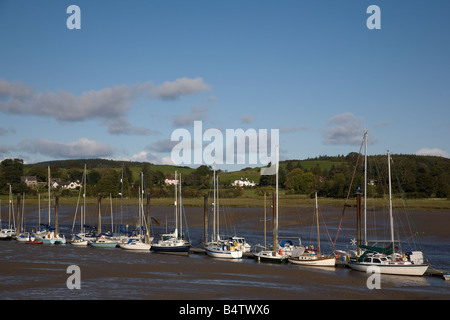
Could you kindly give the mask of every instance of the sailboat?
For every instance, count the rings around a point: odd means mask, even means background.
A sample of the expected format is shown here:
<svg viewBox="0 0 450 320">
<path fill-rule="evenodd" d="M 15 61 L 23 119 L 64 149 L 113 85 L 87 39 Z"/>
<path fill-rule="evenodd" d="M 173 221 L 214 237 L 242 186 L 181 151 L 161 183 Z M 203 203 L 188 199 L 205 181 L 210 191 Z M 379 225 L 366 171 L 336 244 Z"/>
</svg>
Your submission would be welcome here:
<svg viewBox="0 0 450 320">
<path fill-rule="evenodd" d="M 303 247 L 296 249 L 288 260 L 291 263 L 299 265 L 310 266 L 330 266 L 334 267 L 336 263 L 336 257 L 331 255 L 325 255 L 321 254 L 320 242 L 318 208 L 317 191 L 315 194 L 315 206 L 316 220 L 318 243 L 318 251 L 314 250 L 314 248 L 310 246 L 305 248 Z"/>
<path fill-rule="evenodd" d="M 18 196 L 17 212 L 18 212 L 17 216 L 18 220 L 18 233 L 15 238 L 15 240 L 22 243 L 28 241 L 28 239 L 30 235 L 30 233 L 25 231 L 24 220 L 24 209 L 25 197 L 25 193 L 23 193 L 23 195 L 22 204 L 20 202 L 20 196 Z M 22 209 L 19 207 L 22 205 Z"/>
<path fill-rule="evenodd" d="M 234 245 L 233 241 L 229 239 L 221 239 L 219 233 L 220 219 L 217 192 L 218 179 L 216 177 L 215 165 L 214 163 L 213 184 L 213 201 L 212 205 L 213 213 L 213 230 L 212 241 L 207 243 L 205 246 L 205 250 L 208 256 L 216 258 L 233 259 L 238 259 L 242 258 L 243 252 L 239 247 Z"/>
<path fill-rule="evenodd" d="M 291 254 L 294 247 L 291 241 L 283 241 L 280 246 L 277 244 L 278 240 L 278 217 L 279 213 L 278 208 L 278 173 L 279 169 L 278 148 L 278 144 L 276 147 L 276 194 L 275 203 L 274 207 L 275 211 L 274 227 L 275 229 L 274 233 L 273 246 L 272 250 L 262 250 L 258 252 L 254 253 L 254 258 L 260 261 L 270 262 L 277 263 L 287 262 Z"/>
<path fill-rule="evenodd" d="M 51 183 L 50 166 L 48 166 L 48 228 L 46 233 L 44 234 L 42 239 L 38 239 L 43 241 L 43 244 L 65 244 L 66 242 L 65 236 L 61 236 L 57 227 L 58 224 L 57 217 L 55 217 L 55 228 L 51 228 L 50 226 L 51 222 Z"/>
<path fill-rule="evenodd" d="M 14 213 L 14 209 L 12 197 L 12 187 L 10 183 L 9 185 L 9 195 L 8 212 L 9 216 L 8 217 L 8 227 L 4 229 L 1 229 L 0 234 L 0 240 L 10 240 L 16 235 L 15 224 Z M 11 224 L 11 215 L 13 219 L 14 228 Z"/>
<path fill-rule="evenodd" d="M 73 231 L 77 214 L 79 202 L 82 193 L 83 199 L 83 205 L 81 206 L 80 219 L 80 232 L 77 234 L 73 234 L 71 241 L 71 245 L 81 247 L 85 247 L 89 245 L 89 240 L 85 238 L 86 236 L 84 226 L 86 214 L 86 165 L 85 163 L 83 175 L 82 179 L 83 193 L 81 188 L 79 194 L 77 203 L 72 230 Z"/>
<path fill-rule="evenodd" d="M 117 241 L 112 239 L 101 232 L 102 231 L 101 216 L 101 203 L 100 201 L 101 197 L 99 194 L 98 207 L 98 234 L 96 240 L 91 242 L 90 243 L 91 246 L 101 248 L 114 248 L 116 247 L 118 243 Z M 112 216 L 111 214 L 111 218 L 112 220 Z"/>
<path fill-rule="evenodd" d="M 139 189 L 139 235 L 138 237 L 131 237 L 127 240 L 123 238 L 123 242 L 119 246 L 123 249 L 130 250 L 149 251 L 151 247 L 151 242 L 150 244 L 151 238 L 147 227 L 146 232 L 147 237 L 144 237 L 143 232 L 143 226 L 147 224 L 145 224 L 145 217 L 143 207 L 143 196 L 144 192 L 143 183 L 143 174 L 141 171 L 141 185 Z M 146 238 L 149 239 L 148 243 L 142 240 Z"/>
<path fill-rule="evenodd" d="M 163 234 L 158 242 L 152 244 L 151 249 L 153 251 L 169 253 L 188 253 L 191 246 L 190 242 L 183 237 L 183 209 L 181 194 L 181 173 L 177 181 L 177 172 L 175 172 L 175 199 L 174 203 L 175 213 L 175 229 L 173 233 Z M 177 186 L 179 183 L 179 202 L 177 202 L 178 199 Z"/>
<path fill-rule="evenodd" d="M 367 272 L 369 268 L 377 267 L 380 273 L 385 274 L 401 275 L 422 276 L 428 268 L 428 264 L 423 264 L 423 254 L 419 251 L 413 251 L 407 254 L 402 255 L 395 252 L 394 225 L 392 203 L 391 169 L 391 163 L 390 152 L 387 153 L 388 161 L 388 172 L 389 194 L 389 207 L 390 229 L 391 238 L 389 245 L 383 248 L 373 247 L 375 246 L 360 245 L 359 247 L 366 251 L 360 256 L 349 259 L 348 266 L 353 269 L 359 271 Z"/>
</svg>

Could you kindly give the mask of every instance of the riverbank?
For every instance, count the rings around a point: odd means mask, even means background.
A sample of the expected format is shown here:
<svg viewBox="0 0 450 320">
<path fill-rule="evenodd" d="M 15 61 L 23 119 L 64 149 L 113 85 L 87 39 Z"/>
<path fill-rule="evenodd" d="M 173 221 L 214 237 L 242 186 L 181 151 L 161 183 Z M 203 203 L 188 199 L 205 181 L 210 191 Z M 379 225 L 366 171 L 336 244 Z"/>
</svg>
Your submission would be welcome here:
<svg viewBox="0 0 450 320">
<path fill-rule="evenodd" d="M 407 207 L 411 210 L 446 212 L 450 212 L 450 200 L 447 198 L 433 198 L 407 199 L 406 203 L 399 197 L 393 197 L 395 207 Z M 265 201 L 264 196 L 260 196 L 253 193 L 245 193 L 243 196 L 234 198 L 224 198 L 220 201 L 228 207 L 249 208 L 253 207 L 258 208 L 263 208 L 266 201 L 266 207 L 270 207 L 272 203 L 272 196 L 267 196 Z M 314 207 L 314 200 L 304 195 L 284 194 L 279 194 L 279 208 L 307 208 Z M 318 199 L 321 206 L 327 206 L 337 208 L 343 208 L 345 204 L 350 207 L 356 207 L 356 202 L 355 198 L 350 196 L 349 200 L 323 197 Z M 387 207 L 388 203 L 388 198 L 370 198 L 367 201 L 369 207 L 379 209 Z M 201 196 L 196 198 L 183 198 L 183 205 L 186 207 L 203 207 L 204 200 Z M 169 197 L 165 198 L 151 198 L 150 201 L 151 206 L 173 206 L 173 198 Z M 59 200 L 60 205 L 76 205 L 79 199 L 75 197 L 60 197 Z M 37 206 L 39 201 L 37 197 L 27 196 L 26 194 L 25 206 Z M 123 198 L 123 205 L 138 205 L 138 199 L 136 198 Z M 89 205 L 97 205 L 98 197 L 87 197 L 85 202 Z M 8 205 L 8 196 L 4 195 L 0 197 L 2 207 Z M 113 205 L 117 207 L 121 205 L 121 199 L 117 198 L 112 199 Z M 41 206 L 44 207 L 48 205 L 47 198 L 43 195 L 41 198 Z M 109 198 L 101 200 L 104 202 L 109 202 Z M 14 196 L 14 202 L 17 202 L 17 196 Z"/>
</svg>

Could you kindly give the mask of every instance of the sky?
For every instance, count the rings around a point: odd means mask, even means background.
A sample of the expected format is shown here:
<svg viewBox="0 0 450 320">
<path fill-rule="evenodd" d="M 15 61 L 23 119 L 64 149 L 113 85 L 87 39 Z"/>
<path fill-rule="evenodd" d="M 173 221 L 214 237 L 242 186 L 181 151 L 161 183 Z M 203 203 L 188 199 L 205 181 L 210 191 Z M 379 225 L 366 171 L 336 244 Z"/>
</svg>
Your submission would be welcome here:
<svg viewBox="0 0 450 320">
<path fill-rule="evenodd" d="M 314 158 L 321 155 L 340 155 L 359 151 L 364 132 L 368 131 L 368 153 L 430 154 L 450 158 L 450 25 L 448 21 L 449 1 L 284 0 L 212 0 L 50 1 L 0 0 L 0 159 L 19 158 L 30 164 L 48 160 L 91 158 L 143 161 L 159 164 L 174 163 L 173 149 L 182 142 L 192 147 L 191 167 L 195 167 L 194 150 L 206 151 L 208 146 L 227 146 L 235 141 L 226 138 L 226 130 L 254 130 L 260 142 L 264 133 L 278 130 L 279 160 Z M 236 158 L 228 163 L 217 161 L 219 168 L 230 171 L 253 165 L 248 155 L 241 164 Z M 201 133 L 194 138 L 194 121 L 201 124 Z M 171 136 L 180 131 L 191 134 L 191 139 Z M 367 21 L 379 23 L 380 29 L 369 29 Z M 367 10 L 372 5 L 379 6 L 379 15 Z M 80 16 L 68 8 L 72 5 L 79 6 Z M 207 132 L 216 134 L 210 140 L 205 138 Z M 80 29 L 68 28 L 78 21 Z"/>
</svg>

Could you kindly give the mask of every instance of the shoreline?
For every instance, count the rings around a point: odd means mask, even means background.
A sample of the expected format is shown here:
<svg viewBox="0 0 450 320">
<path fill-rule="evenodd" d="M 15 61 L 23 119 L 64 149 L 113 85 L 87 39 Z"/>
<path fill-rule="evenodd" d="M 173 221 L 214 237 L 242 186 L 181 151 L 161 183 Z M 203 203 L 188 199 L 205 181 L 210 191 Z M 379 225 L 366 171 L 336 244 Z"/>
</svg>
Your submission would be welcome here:
<svg viewBox="0 0 450 320">
<path fill-rule="evenodd" d="M 450 212 L 450 199 L 446 198 L 436 198 L 408 199 L 405 206 L 403 199 L 398 198 L 393 198 L 394 206 L 408 208 L 412 211 L 423 211 Z M 235 198 L 223 198 L 222 205 L 233 208 L 264 208 L 264 196 L 244 196 Z M 279 208 L 307 208 L 314 207 L 314 200 L 304 195 L 283 195 L 282 193 L 279 197 Z M 351 208 L 356 208 L 356 198 L 350 197 L 348 201 L 342 199 L 319 197 L 319 206 L 325 207 L 342 208 L 345 206 Z M 368 208 L 378 210 L 386 208 L 388 199 L 386 198 L 367 198 Z M 183 198 L 183 205 L 186 207 L 203 207 L 204 200 L 201 196 L 197 198 Z M 150 198 L 150 206 L 173 206 L 173 198 Z M 60 197 L 59 200 L 60 205 L 77 205 L 78 199 L 74 197 Z M 37 197 L 33 196 L 29 197 L 26 196 L 24 206 L 37 206 L 39 202 Z M 123 206 L 131 206 L 138 205 L 138 198 L 123 198 Z M 86 197 L 86 205 L 97 205 L 98 201 L 97 197 Z M 0 196 L 2 207 L 8 207 L 8 196 Z M 48 206 L 47 197 L 41 197 L 41 208 Z M 272 204 L 272 197 L 267 195 L 266 204 L 268 209 Z M 120 206 L 120 198 L 113 198 L 113 206 Z M 17 194 L 13 198 L 13 202 L 17 203 Z M 110 198 L 102 198 L 104 202 Z M 54 197 L 52 197 L 52 206 L 54 203 Z"/>
</svg>

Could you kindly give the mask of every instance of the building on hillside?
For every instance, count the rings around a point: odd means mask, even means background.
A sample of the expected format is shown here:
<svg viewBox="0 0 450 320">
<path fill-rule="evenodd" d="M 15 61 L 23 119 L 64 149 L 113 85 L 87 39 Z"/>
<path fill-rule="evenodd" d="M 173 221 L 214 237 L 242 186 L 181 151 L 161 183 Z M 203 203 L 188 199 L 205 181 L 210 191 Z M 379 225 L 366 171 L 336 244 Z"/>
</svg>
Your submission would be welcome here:
<svg viewBox="0 0 450 320">
<path fill-rule="evenodd" d="M 34 188 L 38 186 L 38 184 L 36 176 L 21 176 L 21 182 L 25 183 L 28 187 L 30 187 Z"/>
<path fill-rule="evenodd" d="M 170 179 L 166 178 L 165 181 L 165 185 L 178 185 L 178 183 L 179 183 L 177 179 Z"/>
<path fill-rule="evenodd" d="M 238 180 L 235 180 L 232 184 L 232 186 L 245 187 L 252 187 L 256 186 L 256 184 L 253 180 L 251 183 L 248 179 L 249 178 L 242 178 Z"/>
</svg>

